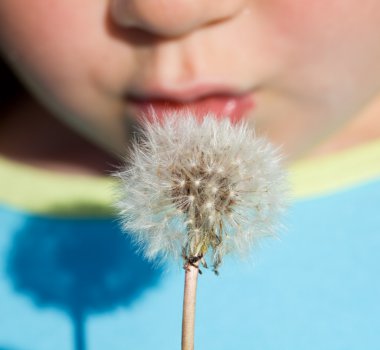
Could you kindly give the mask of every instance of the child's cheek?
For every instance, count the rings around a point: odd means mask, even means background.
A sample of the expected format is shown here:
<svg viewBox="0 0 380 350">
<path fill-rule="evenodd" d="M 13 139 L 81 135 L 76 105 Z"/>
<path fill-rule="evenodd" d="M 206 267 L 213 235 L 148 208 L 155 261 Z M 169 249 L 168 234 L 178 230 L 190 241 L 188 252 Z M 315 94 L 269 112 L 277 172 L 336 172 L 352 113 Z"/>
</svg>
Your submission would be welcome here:
<svg viewBox="0 0 380 350">
<path fill-rule="evenodd" d="M 107 37 L 104 33 L 104 16 L 108 1 L 78 0 L 55 0 L 51 1 L 43 0 L 33 0 L 31 6 L 25 6 L 26 2 L 22 0 L 0 0 L 0 34 L 1 50 L 24 81 L 40 100 L 53 111 L 56 116 L 66 120 L 81 132 L 105 143 L 104 139 L 110 140 L 110 135 L 114 136 L 116 146 L 121 149 L 120 143 L 124 142 L 124 134 L 120 135 L 123 129 L 115 121 L 121 107 L 115 101 L 108 85 L 104 88 L 98 77 L 108 76 L 103 70 L 113 68 L 113 64 L 105 64 L 113 61 L 107 59 L 113 51 L 109 49 Z"/>
<path fill-rule="evenodd" d="M 302 0 L 270 0 L 264 1 L 262 7 L 267 9 L 261 11 L 271 16 L 270 20 L 272 25 L 276 27 L 278 33 L 294 39 L 307 48 L 323 49 L 324 44 L 339 44 L 339 41 L 350 41 L 354 42 L 362 37 L 362 35 L 373 36 L 372 29 L 380 29 L 380 2 L 377 0 L 365 0 L 361 1 L 353 0 L 310 0 L 306 1 Z"/>
<path fill-rule="evenodd" d="M 89 13 L 97 10 L 98 6 L 86 6 L 84 0 L 79 4 L 72 0 L 58 1 L 32 0 L 32 8 L 21 0 L 1 0 L 0 9 L 0 40 L 2 44 L 2 50 L 14 64 L 21 73 L 37 77 L 44 80 L 60 76 L 64 70 L 69 68 L 68 74 L 74 74 L 77 66 L 75 57 L 81 56 L 81 51 L 86 50 L 86 42 L 91 41 L 90 34 L 96 32 L 98 25 L 94 25 L 93 21 L 94 15 Z"/>
<path fill-rule="evenodd" d="M 269 0 L 262 2 L 262 8 L 257 10 L 268 17 L 264 20 L 272 26 L 271 37 L 280 37 L 286 48 L 286 62 L 281 74 L 280 84 L 286 88 L 308 96 L 317 102 L 319 96 L 325 101 L 329 101 L 332 96 L 344 96 L 349 101 L 362 98 L 364 94 L 372 93 L 380 83 L 376 72 L 380 72 L 380 62 L 378 58 L 380 54 L 379 36 L 380 28 L 380 0 L 363 0 L 359 2 L 355 0 Z M 323 104 L 327 102 L 321 101 L 317 103 Z M 336 104 L 336 100 L 329 103 Z"/>
</svg>

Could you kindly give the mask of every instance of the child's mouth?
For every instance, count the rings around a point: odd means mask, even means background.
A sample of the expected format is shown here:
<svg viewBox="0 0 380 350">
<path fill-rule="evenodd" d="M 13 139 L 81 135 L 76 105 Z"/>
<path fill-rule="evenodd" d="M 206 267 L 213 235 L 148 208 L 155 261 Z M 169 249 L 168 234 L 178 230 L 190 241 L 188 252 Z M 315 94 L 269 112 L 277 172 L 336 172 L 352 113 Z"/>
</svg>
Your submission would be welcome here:
<svg viewBox="0 0 380 350">
<path fill-rule="evenodd" d="M 214 95 L 210 95 L 190 101 L 183 102 L 167 99 L 154 98 L 150 99 L 130 98 L 128 100 L 132 105 L 135 110 L 138 117 L 150 117 L 154 115 L 160 120 L 164 118 L 166 113 L 169 113 L 174 111 L 181 112 L 185 112 L 189 111 L 200 119 L 207 114 L 210 113 L 219 118 L 227 117 L 233 122 L 240 122 L 247 114 L 247 112 L 253 109 L 255 104 L 251 95 L 249 94 L 239 95 L 218 94 Z"/>
</svg>

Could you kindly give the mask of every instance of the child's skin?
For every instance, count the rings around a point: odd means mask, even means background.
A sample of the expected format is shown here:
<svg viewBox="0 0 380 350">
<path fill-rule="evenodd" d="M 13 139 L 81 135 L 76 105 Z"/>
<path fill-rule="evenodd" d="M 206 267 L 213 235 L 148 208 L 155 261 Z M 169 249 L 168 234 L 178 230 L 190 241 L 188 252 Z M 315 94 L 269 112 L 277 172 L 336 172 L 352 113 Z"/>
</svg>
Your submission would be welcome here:
<svg viewBox="0 0 380 350">
<path fill-rule="evenodd" d="M 23 125 L 23 118 L 31 113 L 35 121 L 48 120 L 50 114 L 59 117 L 84 135 L 112 153 L 124 154 L 128 138 L 127 125 L 136 118 L 125 99 L 126 95 L 156 84 L 170 88 L 178 89 L 200 82 L 219 82 L 234 86 L 237 90 L 252 92 L 257 108 L 247 116 L 259 132 L 266 135 L 275 143 L 282 144 L 289 157 L 293 159 L 301 155 L 326 153 L 380 136 L 380 60 L 380 1 L 375 0 L 102 0 L 0 0 L 0 52 L 32 90 L 37 99 L 27 99 L 13 108 L 12 121 L 4 124 L 0 137 L 8 147 L 22 148 L 19 141 L 14 141 Z M 42 126 L 40 122 L 28 123 L 28 134 L 39 133 Z M 48 147 L 56 137 L 50 138 L 46 136 L 42 142 Z M 62 136 L 60 142 L 71 142 L 72 138 Z M 62 135 L 70 135 L 69 131 L 61 127 Z M 93 151 L 90 146 L 82 146 L 89 151 Z"/>
</svg>

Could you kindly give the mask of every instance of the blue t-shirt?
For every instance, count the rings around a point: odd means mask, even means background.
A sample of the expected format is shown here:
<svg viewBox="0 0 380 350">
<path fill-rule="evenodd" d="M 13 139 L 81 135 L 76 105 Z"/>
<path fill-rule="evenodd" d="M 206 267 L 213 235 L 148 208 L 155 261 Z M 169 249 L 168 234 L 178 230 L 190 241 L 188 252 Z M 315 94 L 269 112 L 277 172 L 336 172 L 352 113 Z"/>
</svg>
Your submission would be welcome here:
<svg viewBox="0 0 380 350">
<path fill-rule="evenodd" d="M 110 205 L 112 199 L 110 179 L 60 175 L 20 165 L 0 158 L 0 350 L 29 350 L 180 349 L 184 272 L 179 264 L 172 262 L 160 267 L 147 262 L 136 253 L 128 237 L 122 234 Z M 252 253 L 252 262 L 243 262 L 227 258 L 220 270 L 220 277 L 207 270 L 199 277 L 196 316 L 195 349 L 322 350 L 380 350 L 380 213 L 380 142 L 376 141 L 329 156 L 300 162 L 290 167 L 294 199 L 285 219 L 287 230 L 280 233 L 279 239 L 263 239 Z"/>
</svg>

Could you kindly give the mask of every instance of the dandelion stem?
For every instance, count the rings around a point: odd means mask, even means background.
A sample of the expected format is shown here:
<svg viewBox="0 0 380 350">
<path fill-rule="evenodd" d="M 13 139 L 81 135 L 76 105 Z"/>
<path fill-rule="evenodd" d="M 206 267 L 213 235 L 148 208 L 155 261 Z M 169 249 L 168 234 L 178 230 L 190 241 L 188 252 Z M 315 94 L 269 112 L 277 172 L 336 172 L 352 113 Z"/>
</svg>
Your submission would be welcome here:
<svg viewBox="0 0 380 350">
<path fill-rule="evenodd" d="M 195 316 L 196 294 L 198 271 L 199 273 L 198 265 L 197 261 L 194 265 L 188 264 L 185 267 L 185 276 L 184 297 L 183 308 L 182 331 L 182 350 L 194 350 L 194 332 Z"/>
</svg>

